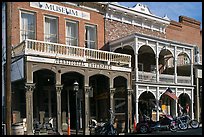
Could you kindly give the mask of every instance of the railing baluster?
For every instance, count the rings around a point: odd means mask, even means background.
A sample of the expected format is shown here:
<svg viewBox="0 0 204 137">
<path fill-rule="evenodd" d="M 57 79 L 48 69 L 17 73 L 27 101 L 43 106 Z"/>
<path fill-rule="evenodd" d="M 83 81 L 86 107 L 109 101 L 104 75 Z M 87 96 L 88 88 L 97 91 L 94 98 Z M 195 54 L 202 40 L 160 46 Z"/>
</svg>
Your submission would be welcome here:
<svg viewBox="0 0 204 137">
<path fill-rule="evenodd" d="M 38 54 L 49 53 L 54 55 L 55 54 L 60 54 L 65 55 L 65 57 L 69 58 L 69 56 L 82 58 L 82 60 L 91 59 L 101 61 L 106 61 L 110 64 L 111 62 L 116 63 L 119 61 L 120 63 L 125 64 L 130 66 L 131 60 L 131 56 L 118 53 L 109 52 L 100 50 L 96 50 L 92 49 L 77 47 L 69 46 L 61 44 L 45 42 L 41 41 L 31 40 L 28 39 L 26 40 L 18 45 L 19 46 L 14 47 L 14 50 L 20 53 L 21 52 L 24 50 L 28 49 L 31 51 L 35 51 L 34 54 Z"/>
</svg>

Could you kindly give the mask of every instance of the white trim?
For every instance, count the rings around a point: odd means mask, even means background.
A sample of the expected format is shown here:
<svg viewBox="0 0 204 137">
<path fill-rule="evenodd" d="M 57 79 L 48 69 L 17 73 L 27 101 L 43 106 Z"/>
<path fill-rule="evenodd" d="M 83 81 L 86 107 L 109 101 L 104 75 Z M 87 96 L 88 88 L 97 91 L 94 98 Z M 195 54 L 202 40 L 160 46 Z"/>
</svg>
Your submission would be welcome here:
<svg viewBox="0 0 204 137">
<path fill-rule="evenodd" d="M 124 6 L 119 5 L 115 5 L 109 4 L 108 7 L 109 8 L 117 10 L 123 13 L 124 12 L 131 14 L 129 15 L 133 14 L 135 17 L 135 15 L 142 16 L 144 18 L 149 18 L 149 19 L 158 21 L 166 24 L 170 24 L 170 21 L 162 18 L 158 16 L 146 14 L 138 11 L 133 10 L 133 9 L 128 8 Z"/>
<path fill-rule="evenodd" d="M 118 21 L 122 23 L 124 23 L 124 22 L 128 24 L 135 25 L 140 27 L 145 28 L 156 31 L 163 33 L 165 33 L 165 27 L 166 27 L 170 24 L 170 20 L 165 19 L 154 15 L 152 14 L 148 14 L 134 10 L 134 9 L 129 8 L 119 5 L 110 4 L 109 3 L 108 8 L 105 18 L 112 20 Z M 149 24 L 151 25 L 146 26 L 144 25 L 144 21 L 153 22 Z M 159 24 L 159 29 L 155 28 L 153 27 L 155 26 L 150 24 L 156 24 L 154 23 Z M 142 18 L 142 20 L 138 22 L 138 18 Z M 120 18 L 117 14 L 121 15 L 121 17 Z M 129 16 L 128 17 L 128 18 L 125 17 Z M 127 14 L 124 14 L 125 13 Z M 132 20 L 129 20 L 130 19 Z M 167 25 L 164 25 L 165 24 Z"/>
<path fill-rule="evenodd" d="M 178 47 L 183 48 L 190 50 L 195 47 L 194 46 L 194 45 L 187 43 L 183 43 L 176 41 L 166 39 L 162 38 L 155 37 L 148 35 L 135 33 L 135 34 L 130 35 L 116 40 L 110 42 L 109 44 L 112 45 L 120 45 L 121 42 L 130 40 L 134 40 L 134 36 L 135 37 L 145 40 L 148 40 L 154 42 L 158 42 L 159 44 L 170 45 Z"/>
<path fill-rule="evenodd" d="M 38 13 L 38 11 L 25 8 L 19 7 L 21 8 L 17 8 L 20 10 L 29 12 Z"/>
<path fill-rule="evenodd" d="M 79 6 L 82 8 L 87 9 L 95 12 L 99 12 L 99 10 L 92 8 L 82 5 Z"/>
<path fill-rule="evenodd" d="M 61 3 L 74 6 L 78 6 L 77 5 L 76 3 L 68 2 L 61 2 Z"/>
</svg>

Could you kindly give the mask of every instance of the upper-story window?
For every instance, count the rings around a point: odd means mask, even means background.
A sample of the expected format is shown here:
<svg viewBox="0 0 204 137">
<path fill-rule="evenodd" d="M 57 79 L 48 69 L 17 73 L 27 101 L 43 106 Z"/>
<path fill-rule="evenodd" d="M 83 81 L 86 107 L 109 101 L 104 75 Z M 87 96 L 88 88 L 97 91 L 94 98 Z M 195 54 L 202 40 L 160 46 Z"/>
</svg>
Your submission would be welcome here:
<svg viewBox="0 0 204 137">
<path fill-rule="evenodd" d="M 95 49 L 97 48 L 97 35 L 96 31 L 97 31 L 96 25 L 86 25 L 85 28 L 85 46 L 86 48 Z"/>
<path fill-rule="evenodd" d="M 35 14 L 30 12 L 23 11 L 19 12 L 21 13 L 20 16 L 21 16 L 20 29 L 20 40 L 22 41 L 26 39 L 36 39 L 35 30 Z"/>
<path fill-rule="evenodd" d="M 71 21 L 67 21 L 66 24 L 66 45 L 77 46 L 78 46 L 78 22 Z"/>
<path fill-rule="evenodd" d="M 54 17 L 46 16 L 45 17 L 45 21 L 44 34 L 44 38 L 46 42 L 50 42 L 57 43 L 58 41 L 58 19 Z"/>
</svg>

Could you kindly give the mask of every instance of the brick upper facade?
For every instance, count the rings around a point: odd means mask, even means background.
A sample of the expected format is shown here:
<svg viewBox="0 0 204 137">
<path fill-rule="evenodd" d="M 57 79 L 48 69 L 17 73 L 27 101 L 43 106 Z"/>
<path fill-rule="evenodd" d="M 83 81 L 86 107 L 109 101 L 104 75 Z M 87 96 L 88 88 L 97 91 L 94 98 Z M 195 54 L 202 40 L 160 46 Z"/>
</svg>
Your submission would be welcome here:
<svg viewBox="0 0 204 137">
<path fill-rule="evenodd" d="M 78 27 L 79 33 L 79 47 L 84 47 L 85 33 L 85 23 L 95 25 L 97 26 L 97 41 L 98 49 L 100 49 L 104 44 L 104 21 L 103 16 L 101 13 L 90 10 L 85 9 L 81 7 L 74 6 L 57 2 L 48 2 L 58 5 L 71 8 L 78 10 L 83 11 L 90 13 L 90 20 L 86 20 L 78 18 L 71 16 L 61 14 L 54 12 L 52 12 L 31 7 L 29 2 L 13 2 L 12 5 L 12 15 L 11 13 L 12 22 L 11 20 L 12 26 L 12 44 L 17 46 L 20 42 L 20 10 L 22 10 L 35 13 L 36 15 L 36 40 L 44 41 L 44 15 L 48 15 L 56 17 L 58 17 L 58 26 L 59 42 L 57 43 L 64 44 L 65 44 L 65 20 L 68 19 L 76 21 L 80 22 L 79 23 L 79 29 Z"/>
<path fill-rule="evenodd" d="M 171 20 L 170 25 L 166 27 L 166 32 L 165 34 L 161 32 L 156 31 L 152 31 L 152 30 L 136 26 L 129 24 L 124 23 L 117 21 L 106 19 L 105 22 L 105 43 L 107 43 L 113 40 L 114 40 L 130 35 L 134 33 L 139 33 L 149 35 L 154 37 L 165 38 L 171 40 L 177 41 L 179 42 L 191 44 L 195 45 L 199 47 L 200 54 L 202 55 L 202 32 L 200 29 L 200 22 L 195 20 L 194 19 L 183 16 L 180 16 L 179 18 L 179 22 L 178 22 Z"/>
<path fill-rule="evenodd" d="M 167 27 L 166 32 L 166 38 L 172 40 L 187 43 L 195 45 L 199 47 L 200 54 L 202 55 L 202 31 L 200 29 L 200 22 L 188 17 L 182 16 L 179 17 L 179 22 L 173 21 L 171 21 L 169 26 Z"/>
<path fill-rule="evenodd" d="M 116 39 L 124 37 L 130 35 L 134 33 L 140 33 L 149 35 L 162 38 L 165 38 L 165 34 L 157 31 L 153 31 L 148 29 L 136 26 L 124 23 L 118 22 L 119 21 L 110 20 L 106 19 L 105 24 L 105 30 L 106 28 L 105 35 L 106 35 L 105 42 L 111 41 Z"/>
</svg>

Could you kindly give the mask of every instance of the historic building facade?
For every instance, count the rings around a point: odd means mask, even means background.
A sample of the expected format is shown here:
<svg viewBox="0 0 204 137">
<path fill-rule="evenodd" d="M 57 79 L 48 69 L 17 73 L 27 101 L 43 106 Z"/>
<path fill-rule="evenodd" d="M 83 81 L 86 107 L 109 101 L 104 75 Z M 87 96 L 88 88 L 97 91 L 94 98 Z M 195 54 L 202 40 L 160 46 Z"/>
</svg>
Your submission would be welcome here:
<svg viewBox="0 0 204 137">
<path fill-rule="evenodd" d="M 54 118 L 54 126 L 61 135 L 63 131 L 67 132 L 68 124 L 68 120 L 70 120 L 71 129 L 76 129 L 76 113 L 78 113 L 78 127 L 85 134 L 89 134 L 89 122 L 90 118 L 104 121 L 109 119 L 109 109 L 114 107 L 114 95 L 121 96 L 123 101 L 125 101 L 125 106 L 120 112 L 124 114 L 120 122 L 125 124 L 125 128 L 129 130 L 129 122 L 131 118 L 131 113 L 132 106 L 131 97 L 132 93 L 131 72 L 131 55 L 99 50 L 104 46 L 104 4 L 98 3 L 78 2 L 74 3 L 64 2 L 7 2 L 7 27 L 11 31 L 10 41 L 12 50 L 11 80 L 12 82 L 12 110 L 14 117 L 12 123 L 20 122 L 25 117 L 27 124 L 27 134 L 33 134 L 35 120 L 42 123 L 50 118 Z M 80 86 L 76 97 L 76 91 L 72 88 L 75 81 Z M 78 103 L 74 103 L 76 98 Z"/>
<path fill-rule="evenodd" d="M 154 120 L 159 120 L 159 114 L 163 112 L 177 116 L 178 114 L 178 104 L 184 105 L 190 104 L 190 117 L 200 119 L 201 105 L 202 63 L 202 31 L 200 31 L 200 22 L 187 17 L 181 16 L 178 22 L 170 20 L 167 16 L 161 17 L 152 14 L 148 7 L 139 3 L 130 9 L 115 2 L 74 2 L 8 2 L 6 9 L 6 29 L 10 30 L 11 36 L 6 35 L 10 40 L 12 51 L 11 79 L 12 81 L 12 106 L 13 118 L 12 123 L 20 122 L 25 117 L 27 124 L 26 134 L 34 134 L 34 129 L 33 124 L 37 121 L 47 121 L 50 117 L 54 119 L 54 126 L 59 133 L 66 131 L 69 125 L 69 119 L 71 129 L 76 129 L 76 112 L 78 112 L 79 128 L 85 135 L 89 134 L 89 120 L 93 118 L 99 121 L 106 121 L 109 117 L 108 109 L 113 108 L 116 117 L 115 122 L 119 132 L 132 132 L 134 116 L 138 123 L 142 114 L 145 113 L 152 116 Z M 72 88 L 75 82 L 79 83 L 78 97 L 76 97 L 76 91 Z M 166 95 L 166 91 L 174 92 Z M 79 104 L 76 107 L 75 98 Z"/>
<path fill-rule="evenodd" d="M 200 68 L 202 65 L 202 32 L 200 29 L 200 22 L 184 16 L 179 16 L 179 22 L 171 20 L 166 16 L 160 17 L 153 15 L 147 6 L 139 3 L 131 8 L 123 6 L 116 2 L 113 2 L 108 4 L 105 17 L 105 26 L 106 30 L 105 33 L 106 49 L 119 53 L 124 53 L 132 55 L 132 83 L 134 91 L 133 105 L 135 117 L 137 122 L 140 121 L 141 115 L 145 113 L 151 116 L 156 120 L 159 120 L 159 114 L 163 112 L 175 116 L 179 116 L 178 104 L 181 104 L 184 109 L 186 104 L 190 104 L 190 109 L 189 113 L 191 117 L 200 120 L 201 112 L 199 109 L 202 101 L 200 97 L 202 90 L 202 71 Z M 173 94 L 167 95 L 166 93 L 170 89 Z"/>
</svg>

